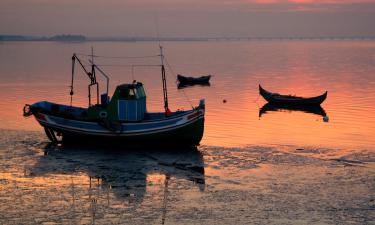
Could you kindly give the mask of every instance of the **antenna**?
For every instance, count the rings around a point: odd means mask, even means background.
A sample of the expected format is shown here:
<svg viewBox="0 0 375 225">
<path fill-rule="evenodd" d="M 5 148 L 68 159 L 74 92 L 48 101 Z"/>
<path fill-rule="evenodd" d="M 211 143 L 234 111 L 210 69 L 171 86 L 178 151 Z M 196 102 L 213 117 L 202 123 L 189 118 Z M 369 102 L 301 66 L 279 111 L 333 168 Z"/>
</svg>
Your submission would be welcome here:
<svg viewBox="0 0 375 225">
<path fill-rule="evenodd" d="M 72 75 L 70 89 L 70 106 L 72 107 L 73 98 L 74 92 L 73 90 L 74 86 L 73 88 L 74 83 L 74 79 L 75 65 L 75 54 L 73 54 L 72 59 Z"/>
<path fill-rule="evenodd" d="M 161 43 L 159 30 L 158 15 L 158 14 L 156 11 L 154 15 L 155 15 L 154 21 L 155 23 L 156 33 L 157 37 L 156 37 L 160 47 L 161 45 Z"/>
<path fill-rule="evenodd" d="M 91 60 L 92 66 L 94 63 L 94 50 L 92 45 L 91 47 Z"/>
<path fill-rule="evenodd" d="M 161 44 L 159 32 L 158 19 L 158 15 L 156 11 L 155 13 L 155 22 L 157 38 L 159 45 L 161 61 L 161 71 L 162 75 L 163 91 L 164 103 L 165 115 L 168 116 L 171 114 L 170 110 L 168 106 L 168 100 L 167 87 L 165 71 L 164 62 L 163 48 Z"/>
</svg>

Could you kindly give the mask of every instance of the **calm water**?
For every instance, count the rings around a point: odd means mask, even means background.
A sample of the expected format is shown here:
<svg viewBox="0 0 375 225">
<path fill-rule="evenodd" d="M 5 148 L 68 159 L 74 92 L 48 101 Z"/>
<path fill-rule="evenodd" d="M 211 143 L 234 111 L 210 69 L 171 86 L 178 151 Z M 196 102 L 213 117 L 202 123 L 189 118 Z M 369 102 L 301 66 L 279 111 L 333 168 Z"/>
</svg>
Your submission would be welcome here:
<svg viewBox="0 0 375 225">
<path fill-rule="evenodd" d="M 0 224 L 260 224 L 374 224 L 375 198 L 375 88 L 375 42 L 327 41 L 268 41 L 259 42 L 164 42 L 167 59 L 173 70 L 168 76 L 168 82 L 171 110 L 191 108 L 190 104 L 197 105 L 200 98 L 205 98 L 207 107 L 204 137 L 199 148 L 170 151 L 155 149 L 134 150 L 121 148 L 89 149 L 50 145 L 41 128 L 33 118 L 26 119 L 22 117 L 23 104 L 44 100 L 68 104 L 72 52 L 89 52 L 92 44 L 98 55 L 131 56 L 158 54 L 157 44 L 150 43 L 0 43 Z M 329 122 L 323 122 L 322 115 L 289 110 L 260 112 L 265 102 L 258 94 L 258 83 L 271 91 L 308 96 L 318 95 L 328 89 L 328 97 L 322 106 L 329 118 Z M 148 111 L 159 111 L 163 109 L 160 71 L 153 67 L 136 68 L 132 73 L 131 67 L 102 67 L 111 77 L 110 93 L 116 85 L 136 79 L 144 83 L 148 96 Z M 197 86 L 181 90 L 176 88 L 175 73 L 190 74 L 214 74 L 210 87 Z M 78 73 L 74 103 L 81 106 L 87 106 L 87 79 L 83 73 Z M 160 59 L 100 61 L 97 64 L 158 64 Z"/>
<path fill-rule="evenodd" d="M 207 110 L 205 132 L 202 144 L 227 147 L 253 145 L 290 145 L 323 147 L 366 148 L 373 148 L 375 141 L 375 42 L 371 41 L 268 41 L 266 42 L 168 42 L 164 44 L 166 57 L 172 68 L 168 76 L 168 82 L 171 110 L 191 108 L 190 104 L 197 105 L 200 98 L 206 98 Z M 124 56 L 157 55 L 158 49 L 156 43 L 4 43 L 0 44 L 0 78 L 1 84 L 0 98 L 0 129 L 42 130 L 33 119 L 22 119 L 21 110 L 24 104 L 44 100 L 69 104 L 69 88 L 71 65 L 71 56 L 73 52 L 88 53 L 93 45 L 97 55 Z M 322 116 L 296 111 L 285 111 L 268 112 L 259 117 L 259 109 L 266 103 L 258 94 L 258 84 L 262 84 L 265 88 L 275 92 L 308 96 L 319 95 L 328 89 L 328 98 L 322 105 L 329 118 L 328 124 L 323 122 Z M 115 85 L 135 79 L 144 82 L 148 97 L 148 111 L 162 111 L 162 87 L 159 68 L 151 67 L 136 67 L 132 73 L 131 67 L 102 67 L 111 77 L 110 94 L 114 90 Z M 210 87 L 202 87 L 198 86 L 181 90 L 176 89 L 175 73 L 199 75 L 204 74 L 214 74 Z M 79 73 L 76 85 L 76 93 L 74 101 L 77 105 L 87 106 L 87 86 L 88 80 L 83 73 Z M 102 60 L 97 64 L 125 65 L 136 64 L 159 64 L 159 58 L 154 59 Z M 223 103 L 224 98 L 228 103 Z"/>
</svg>

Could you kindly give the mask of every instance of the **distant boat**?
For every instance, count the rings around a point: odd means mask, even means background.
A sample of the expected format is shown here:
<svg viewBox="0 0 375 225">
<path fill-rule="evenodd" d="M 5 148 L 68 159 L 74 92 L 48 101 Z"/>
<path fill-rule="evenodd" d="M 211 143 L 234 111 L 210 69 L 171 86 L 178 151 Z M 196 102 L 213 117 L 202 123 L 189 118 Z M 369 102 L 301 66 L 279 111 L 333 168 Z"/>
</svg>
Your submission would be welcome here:
<svg viewBox="0 0 375 225">
<path fill-rule="evenodd" d="M 180 74 L 178 74 L 177 77 L 178 80 L 180 85 L 186 85 L 203 84 L 209 84 L 209 81 L 211 77 L 211 75 L 202 76 L 198 77 L 192 77 L 184 76 Z"/>
<path fill-rule="evenodd" d="M 77 60 L 90 80 L 88 87 L 89 93 L 89 106 L 86 108 L 77 107 L 70 105 L 65 105 L 44 101 L 37 102 L 31 105 L 25 105 L 24 110 L 24 116 L 29 116 L 34 115 L 36 119 L 45 130 L 46 135 L 52 142 L 79 143 L 97 143 L 120 144 L 124 146 L 166 145 L 171 146 L 197 146 L 203 137 L 204 125 L 205 104 L 203 98 L 200 102 L 199 105 L 189 110 L 171 112 L 168 107 L 168 99 L 163 58 L 162 47 L 160 47 L 161 65 L 161 71 L 163 83 L 164 105 L 164 112 L 147 112 L 146 107 L 146 96 L 143 84 L 139 82 L 135 82 L 128 84 L 121 84 L 117 86 L 110 100 L 108 94 L 109 77 L 91 60 L 91 71 L 87 71 L 75 53 L 72 58 L 73 64 L 71 87 L 70 95 L 73 96 L 74 65 Z M 99 103 L 99 85 L 96 78 L 97 73 L 102 75 L 107 79 L 106 92 L 101 95 L 101 103 Z M 96 90 L 96 102 L 92 105 L 90 89 L 94 86 Z"/>
<path fill-rule="evenodd" d="M 314 105 L 317 106 L 319 105 L 326 99 L 327 95 L 327 91 L 323 94 L 319 96 L 313 97 L 307 97 L 309 98 L 295 96 L 291 95 L 282 95 L 277 93 L 273 93 L 268 91 L 264 89 L 259 84 L 259 92 L 262 97 L 267 101 L 270 103 L 274 104 L 285 105 L 291 105 L 310 106 Z"/>
<path fill-rule="evenodd" d="M 260 117 L 270 111 L 281 111 L 285 110 L 290 111 L 298 111 L 313 114 L 319 115 L 323 117 L 326 117 L 327 115 L 325 111 L 320 105 L 307 106 L 301 105 L 303 106 L 295 105 L 283 105 L 277 104 L 277 105 L 270 103 L 266 103 L 259 111 L 259 117 Z"/>
</svg>

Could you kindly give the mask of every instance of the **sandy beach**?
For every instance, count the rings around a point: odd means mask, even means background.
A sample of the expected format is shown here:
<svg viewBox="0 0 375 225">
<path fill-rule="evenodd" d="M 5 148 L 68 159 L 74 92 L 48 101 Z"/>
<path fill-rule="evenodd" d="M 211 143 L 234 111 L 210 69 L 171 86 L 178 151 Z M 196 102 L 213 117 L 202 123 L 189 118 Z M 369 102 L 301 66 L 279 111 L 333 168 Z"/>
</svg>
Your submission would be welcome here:
<svg viewBox="0 0 375 225">
<path fill-rule="evenodd" d="M 50 145 L 42 132 L 0 130 L 0 144 L 0 224 L 234 224 L 375 224 L 374 212 L 375 208 L 375 155 L 372 149 L 350 150 L 314 148 L 290 146 L 248 146 L 241 148 L 229 148 L 209 146 L 200 146 L 196 149 L 184 151 L 164 151 L 120 149 L 68 149 Z"/>
</svg>

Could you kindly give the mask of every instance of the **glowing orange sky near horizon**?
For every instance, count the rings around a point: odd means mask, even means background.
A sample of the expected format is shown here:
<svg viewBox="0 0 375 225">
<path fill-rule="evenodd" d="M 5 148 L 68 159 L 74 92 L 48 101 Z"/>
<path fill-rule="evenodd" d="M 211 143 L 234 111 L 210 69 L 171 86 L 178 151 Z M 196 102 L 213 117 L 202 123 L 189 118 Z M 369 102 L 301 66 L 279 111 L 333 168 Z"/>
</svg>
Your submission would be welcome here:
<svg viewBox="0 0 375 225">
<path fill-rule="evenodd" d="M 267 4 L 282 3 L 286 3 L 305 4 L 344 4 L 363 3 L 375 3 L 375 0 L 249 0 L 247 1 L 252 3 L 254 2 L 262 4 Z"/>
</svg>

